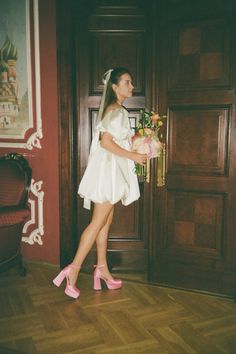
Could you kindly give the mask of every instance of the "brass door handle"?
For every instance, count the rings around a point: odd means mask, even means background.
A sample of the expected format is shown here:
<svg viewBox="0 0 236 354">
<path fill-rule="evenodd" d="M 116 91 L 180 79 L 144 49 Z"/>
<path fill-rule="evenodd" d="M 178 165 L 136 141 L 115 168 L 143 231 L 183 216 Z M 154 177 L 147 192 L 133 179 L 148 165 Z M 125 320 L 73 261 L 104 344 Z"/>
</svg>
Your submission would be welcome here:
<svg viewBox="0 0 236 354">
<path fill-rule="evenodd" d="M 166 163 L 166 147 L 164 143 L 163 145 L 163 149 L 162 149 L 160 157 L 157 160 L 157 185 L 158 187 L 162 187 L 165 186 L 165 181 Z"/>
<path fill-rule="evenodd" d="M 151 160 L 147 159 L 146 166 L 146 182 L 149 183 L 150 181 L 150 161 Z"/>
</svg>

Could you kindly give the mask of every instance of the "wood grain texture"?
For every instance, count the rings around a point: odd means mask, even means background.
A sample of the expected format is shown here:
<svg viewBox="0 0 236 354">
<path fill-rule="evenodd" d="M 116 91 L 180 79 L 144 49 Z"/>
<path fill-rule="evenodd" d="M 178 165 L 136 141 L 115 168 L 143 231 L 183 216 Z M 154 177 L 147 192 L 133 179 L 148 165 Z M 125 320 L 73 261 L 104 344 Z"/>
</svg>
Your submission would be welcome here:
<svg viewBox="0 0 236 354">
<path fill-rule="evenodd" d="M 163 8 L 163 22 L 160 28 L 159 47 L 159 62 L 156 69 L 160 73 L 157 85 L 160 89 L 158 95 L 163 112 L 168 112 L 168 122 L 166 152 L 167 159 L 166 184 L 162 191 L 156 187 L 152 219 L 156 220 L 152 238 L 153 249 L 150 261 L 150 280 L 187 288 L 223 293 L 234 296 L 236 287 L 235 266 L 235 235 L 236 231 L 233 211 L 235 207 L 235 134 L 236 130 L 235 99 L 235 43 L 233 39 L 235 34 L 235 25 L 229 17 L 229 9 L 224 2 L 218 1 L 216 8 L 210 0 L 199 2 L 198 7 L 194 1 L 168 0 Z"/>
<path fill-rule="evenodd" d="M 123 210 L 118 205 L 109 243 L 109 265 L 116 270 L 126 270 L 149 271 L 149 280 L 182 287 L 235 295 L 236 283 L 235 269 L 236 227 L 235 220 L 236 196 L 236 125 L 235 92 L 236 82 L 235 59 L 235 25 L 236 1 L 218 1 L 216 5 L 212 0 L 199 1 L 191 0 L 149 0 L 145 2 L 138 0 L 112 0 L 108 2 L 101 0 L 68 0 L 67 5 L 61 0 L 57 2 L 58 44 L 58 70 L 61 141 L 60 155 L 61 265 L 69 263 L 75 252 L 81 232 L 89 222 L 91 214 L 83 209 L 81 198 L 77 198 L 77 186 L 87 163 L 92 123 L 98 109 L 101 92 L 101 75 L 107 69 L 118 64 L 128 66 L 134 74 L 136 89 L 128 104 L 132 114 L 142 107 L 159 111 L 161 115 L 168 114 L 167 125 L 163 130 L 163 138 L 166 142 L 167 174 L 165 187 L 157 187 L 157 161 L 151 161 L 151 182 L 143 188 L 142 198 L 130 209 Z M 94 249 L 89 255 L 84 266 L 87 270 L 96 261 Z M 194 213 L 190 220 L 185 205 L 192 196 L 191 206 Z M 177 194 L 184 198 L 178 207 Z"/>
<path fill-rule="evenodd" d="M 125 281 L 122 289 L 115 291 L 106 290 L 95 292 L 92 288 L 92 276 L 83 274 L 79 275 L 78 284 L 81 290 L 81 297 L 76 300 L 71 299 L 64 294 L 64 287 L 58 289 L 52 285 L 52 280 L 58 271 L 56 267 L 37 264 L 27 264 L 28 276 L 22 279 L 14 269 L 2 274 L 0 280 L 0 354 L 75 354 L 79 353 L 88 354 L 122 353 L 133 354 L 139 353 L 178 354 L 188 353 L 201 354 L 235 354 L 236 336 L 236 310 L 235 303 L 228 299 L 150 285 L 140 282 Z"/>
</svg>

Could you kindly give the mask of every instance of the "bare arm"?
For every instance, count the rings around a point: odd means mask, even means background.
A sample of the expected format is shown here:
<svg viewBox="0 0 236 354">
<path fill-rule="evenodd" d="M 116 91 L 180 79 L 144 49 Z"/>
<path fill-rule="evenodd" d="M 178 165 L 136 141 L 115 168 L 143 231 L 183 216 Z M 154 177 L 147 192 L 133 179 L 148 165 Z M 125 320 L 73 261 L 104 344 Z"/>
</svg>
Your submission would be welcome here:
<svg viewBox="0 0 236 354">
<path fill-rule="evenodd" d="M 146 162 L 147 158 L 147 155 L 138 153 L 137 152 L 129 151 L 121 147 L 117 144 L 115 143 L 111 134 L 107 132 L 103 132 L 101 136 L 101 147 L 102 147 L 112 153 L 117 155 L 121 157 L 127 158 L 133 161 L 142 165 Z"/>
</svg>

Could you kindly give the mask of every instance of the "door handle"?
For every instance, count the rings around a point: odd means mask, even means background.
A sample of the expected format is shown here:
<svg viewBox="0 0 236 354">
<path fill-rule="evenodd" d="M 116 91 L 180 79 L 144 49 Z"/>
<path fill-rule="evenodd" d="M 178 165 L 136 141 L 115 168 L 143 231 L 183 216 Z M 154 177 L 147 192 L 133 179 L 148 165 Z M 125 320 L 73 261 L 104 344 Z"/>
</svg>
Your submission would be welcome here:
<svg viewBox="0 0 236 354">
<path fill-rule="evenodd" d="M 150 181 L 150 159 L 147 159 L 145 168 L 146 170 L 146 182 L 149 183 Z"/>
<path fill-rule="evenodd" d="M 157 187 L 161 187 L 165 186 L 165 182 L 166 164 L 166 146 L 167 145 L 163 144 L 163 148 L 161 152 L 160 156 L 157 160 Z"/>
<path fill-rule="evenodd" d="M 160 155 L 157 159 L 157 185 L 158 187 L 162 187 L 165 186 L 166 159 L 166 148 L 165 144 L 163 144 L 163 148 L 160 154 Z M 148 159 L 144 168 L 145 182 L 149 183 L 150 181 L 150 180 L 151 160 Z"/>
</svg>

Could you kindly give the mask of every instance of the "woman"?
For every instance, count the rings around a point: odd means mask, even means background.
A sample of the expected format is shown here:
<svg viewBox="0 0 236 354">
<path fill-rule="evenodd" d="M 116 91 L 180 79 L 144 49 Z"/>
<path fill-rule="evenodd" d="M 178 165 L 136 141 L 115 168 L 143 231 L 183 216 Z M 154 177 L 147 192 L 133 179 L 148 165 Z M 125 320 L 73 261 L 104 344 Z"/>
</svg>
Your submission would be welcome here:
<svg viewBox="0 0 236 354">
<path fill-rule="evenodd" d="M 77 277 L 85 258 L 95 242 L 97 247 L 97 264 L 94 273 L 94 290 L 101 290 L 101 280 L 105 281 L 108 289 L 119 289 L 122 285 L 121 279 L 114 279 L 110 273 L 108 268 L 106 255 L 107 249 L 108 232 L 112 221 L 114 210 L 114 206 L 119 200 L 124 205 L 128 205 L 136 200 L 140 197 L 139 188 L 137 178 L 134 172 L 134 162 L 143 165 L 146 163 L 147 155 L 130 151 L 131 145 L 131 132 L 127 110 L 122 106 L 125 99 L 132 96 L 133 86 L 130 72 L 125 68 L 115 68 L 107 71 L 104 75 L 104 89 L 99 111 L 93 139 L 91 146 L 88 165 L 79 186 L 78 192 L 80 196 L 84 198 L 84 206 L 90 209 L 90 201 L 94 202 L 94 208 L 91 222 L 84 231 L 81 236 L 78 249 L 72 263 L 62 270 L 59 274 L 53 281 L 56 286 L 60 286 L 65 277 L 67 282 L 65 292 L 70 297 L 76 298 L 80 295 L 80 291 L 76 286 Z"/>
</svg>

